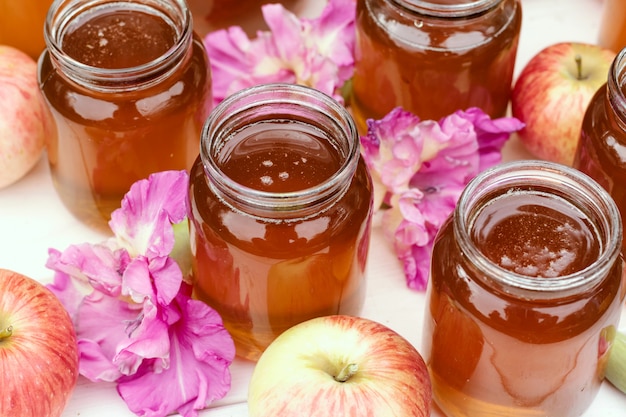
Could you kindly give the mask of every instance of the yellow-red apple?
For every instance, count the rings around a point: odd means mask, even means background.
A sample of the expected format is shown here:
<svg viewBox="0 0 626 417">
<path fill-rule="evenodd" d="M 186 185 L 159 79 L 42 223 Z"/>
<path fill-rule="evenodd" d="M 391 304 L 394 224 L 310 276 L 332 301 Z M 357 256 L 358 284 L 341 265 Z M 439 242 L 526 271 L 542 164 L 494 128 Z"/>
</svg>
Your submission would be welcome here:
<svg viewBox="0 0 626 417">
<path fill-rule="evenodd" d="M 46 138 L 55 133 L 53 117 L 49 110 L 38 85 L 37 76 L 37 63 L 25 53 L 10 46 L 0 45 L 0 188 L 8 186 L 24 176 L 40 159 L 45 146 Z"/>
<path fill-rule="evenodd" d="M 78 376 L 78 348 L 74 329 L 71 319 L 61 303 L 55 295 L 39 282 L 16 272 L 0 269 L 0 416 L 7 417 L 35 416 L 40 417 L 57 417 L 61 415 L 76 384 Z"/>
<path fill-rule="evenodd" d="M 430 415 L 431 399 L 431 385 L 427 368 L 420 354 L 407 340 L 391 329 L 379 323 L 363 318 L 341 315 L 313 318 L 294 326 L 276 338 L 264 352 L 256 365 L 250 382 L 248 396 L 249 416 L 254 417 L 327 417 L 331 416 L 354 417 L 368 416 L 385 417 L 426 417 Z"/>
<path fill-rule="evenodd" d="M 538 158 L 571 166 L 580 135 L 582 120 L 588 104 L 598 88 L 606 82 L 610 66 L 615 56 L 614 52 L 592 44 L 572 42 L 563 42 L 548 46 L 532 57 L 522 70 L 515 83 L 511 98 L 512 115 L 525 123 L 525 127 L 518 133 L 520 140 L 532 155 Z"/>
</svg>

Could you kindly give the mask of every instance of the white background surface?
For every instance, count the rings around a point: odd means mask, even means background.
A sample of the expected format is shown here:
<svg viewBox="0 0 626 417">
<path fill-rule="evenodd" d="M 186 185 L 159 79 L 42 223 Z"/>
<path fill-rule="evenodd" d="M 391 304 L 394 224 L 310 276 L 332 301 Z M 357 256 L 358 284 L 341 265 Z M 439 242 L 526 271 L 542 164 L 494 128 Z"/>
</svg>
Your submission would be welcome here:
<svg viewBox="0 0 626 417">
<path fill-rule="evenodd" d="M 53 189 L 45 156 L 31 173 L 13 186 L 0 190 L 0 267 L 14 270 L 47 283 L 52 280 L 52 272 L 45 268 L 48 247 L 64 250 L 68 245 L 84 242 L 97 243 L 103 236 L 85 227 L 71 216 L 61 204 Z M 380 229 L 375 226 L 368 268 L 368 294 L 362 315 L 391 327 L 419 348 L 425 295 L 406 288 L 402 269 L 389 244 L 382 240 Z M 595 42 L 599 25 L 602 0 L 523 0 L 523 25 L 516 70 L 516 75 L 528 60 L 543 47 L 561 41 L 578 41 Z M 63 417 L 133 416 L 118 396 L 113 384 L 95 384 L 81 378 Z M 225 398 L 200 414 L 204 417 L 213 416 L 247 416 L 246 397 L 247 383 L 253 367 L 252 363 L 236 360 L 231 369 L 233 378 L 231 391 Z M 605 382 L 598 396 L 584 417 L 626 417 L 626 397 L 609 384 Z M 320 0 L 306 0 L 294 6 L 294 10 L 311 17 L 325 4 Z M 519 143 L 513 138 L 505 147 L 505 160 L 529 157 Z M 626 307 L 622 314 L 621 330 L 626 329 Z M 436 410 L 432 416 L 442 416 Z"/>
</svg>

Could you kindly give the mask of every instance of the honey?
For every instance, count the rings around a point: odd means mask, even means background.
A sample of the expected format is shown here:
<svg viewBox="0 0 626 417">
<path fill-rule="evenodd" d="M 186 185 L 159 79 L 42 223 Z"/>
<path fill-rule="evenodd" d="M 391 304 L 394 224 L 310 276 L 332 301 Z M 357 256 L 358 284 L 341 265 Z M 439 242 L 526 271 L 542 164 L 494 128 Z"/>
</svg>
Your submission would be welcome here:
<svg viewBox="0 0 626 417">
<path fill-rule="evenodd" d="M 231 26 L 239 26 L 251 37 L 255 37 L 258 30 L 268 30 L 262 14 L 262 6 L 268 3 L 274 4 L 278 3 L 290 10 L 294 9 L 299 0 L 284 0 L 267 2 L 267 0 L 187 0 L 188 5 L 194 16 L 194 28 L 202 37 L 210 32 L 220 29 L 225 29 Z"/>
<path fill-rule="evenodd" d="M 211 81 L 208 59 L 200 38 L 191 30 L 191 19 L 184 0 L 141 4 L 137 2 L 86 2 L 79 13 L 71 13 L 71 4 L 66 11 L 62 1 L 57 11 L 51 14 L 46 29 L 48 48 L 42 56 L 39 71 L 41 89 L 54 115 L 58 134 L 48 140 L 48 158 L 54 185 L 62 201 L 75 216 L 87 224 L 97 228 L 105 227 L 112 211 L 119 207 L 121 199 L 135 181 L 148 177 L 151 173 L 173 169 L 189 169 L 198 153 L 200 132 L 210 109 Z"/>
<path fill-rule="evenodd" d="M 43 32 L 44 24 L 48 10 L 53 0 L 0 0 L 0 45 L 6 45 L 14 47 L 24 52 L 36 61 L 45 47 Z"/>
<path fill-rule="evenodd" d="M 264 85 L 240 92 L 217 107 L 205 125 L 200 156 L 190 172 L 190 213 L 191 235 L 194 258 L 194 295 L 218 311 L 235 342 L 239 356 L 255 360 L 278 335 L 293 325 L 314 317 L 333 314 L 359 314 L 364 300 L 365 282 L 364 273 L 369 243 L 372 206 L 372 186 L 369 174 L 360 153 L 354 124 L 343 106 L 319 92 L 299 85 Z"/>
<path fill-rule="evenodd" d="M 355 71 L 353 79 L 353 94 L 350 102 L 359 130 L 364 131 L 367 118 L 381 119 L 397 105 L 425 120 L 437 120 L 460 109 L 478 107 L 494 118 L 503 116 L 508 106 L 521 25 L 521 3 L 517 0 L 466 1 L 456 3 L 440 0 L 421 1 L 407 0 L 357 0 Z"/>
<path fill-rule="evenodd" d="M 588 177 L 570 168 L 539 161 L 520 161 L 491 169 L 478 176 L 464 191 L 454 214 L 442 227 L 434 244 L 424 332 L 424 352 L 431 374 L 435 401 L 447 416 L 581 416 L 595 397 L 601 384 L 614 328 L 618 325 L 623 297 L 623 265 L 621 255 L 622 227 L 615 204 L 604 190 Z"/>
<path fill-rule="evenodd" d="M 623 80 L 626 75 L 626 47 L 614 59 L 605 84 L 601 86 L 592 98 L 588 106 L 582 123 L 581 134 L 574 160 L 573 166 L 592 177 L 609 192 L 620 210 L 623 223 L 626 219 L 626 161 L 623 150 L 626 145 L 626 87 Z"/>
<path fill-rule="evenodd" d="M 626 3 L 622 0 L 604 0 L 598 37 L 598 44 L 603 47 L 617 52 L 626 47 Z"/>
</svg>

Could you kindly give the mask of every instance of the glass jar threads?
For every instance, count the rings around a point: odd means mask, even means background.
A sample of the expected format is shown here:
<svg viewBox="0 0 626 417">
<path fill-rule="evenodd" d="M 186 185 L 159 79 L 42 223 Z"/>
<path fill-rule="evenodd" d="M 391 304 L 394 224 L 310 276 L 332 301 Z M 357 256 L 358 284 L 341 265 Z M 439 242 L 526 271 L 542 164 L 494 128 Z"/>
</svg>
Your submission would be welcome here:
<svg viewBox="0 0 626 417">
<path fill-rule="evenodd" d="M 586 110 L 581 129 L 581 136 L 574 159 L 574 167 L 589 175 L 607 190 L 615 201 L 622 214 L 622 222 L 626 221 L 626 158 L 625 154 L 626 138 L 626 47 L 615 58 L 609 71 L 607 81 L 596 93 L 592 98 Z"/>
<path fill-rule="evenodd" d="M 428 289 L 424 338 L 424 354 L 430 369 L 435 401 L 448 416 L 580 416 L 594 399 L 603 378 L 607 353 L 620 317 L 623 296 L 622 225 L 616 205 L 607 193 L 590 178 L 574 169 L 552 163 L 539 161 L 517 161 L 486 170 L 469 183 L 461 195 L 454 213 L 442 227 L 434 243 L 430 284 Z"/>
<path fill-rule="evenodd" d="M 112 211 L 118 207 L 123 196 L 134 182 L 158 171 L 190 168 L 198 152 L 200 132 L 210 109 L 211 97 L 211 79 L 207 56 L 201 40 L 193 31 L 191 17 L 184 0 L 153 0 L 131 1 L 109 0 L 56 0 L 51 7 L 45 25 L 46 49 L 40 58 L 39 79 L 42 91 L 56 120 L 57 135 L 48 141 L 48 156 L 53 182 L 62 201 L 77 218 L 94 227 L 105 227 Z"/>
<path fill-rule="evenodd" d="M 505 115 L 509 99 L 521 25 L 521 4 L 519 0 L 467 0 L 461 1 L 439 0 L 357 0 L 355 67 L 351 105 L 359 129 L 365 129 L 365 121 L 369 118 L 380 119 L 395 107 L 400 106 L 421 118 L 437 120 L 460 109 L 478 107 L 494 118 Z"/>
<path fill-rule="evenodd" d="M 344 107 L 319 91 L 298 85 L 270 84 L 250 88 L 235 94 L 218 105 L 207 120 L 202 134 L 200 155 L 190 172 L 190 230 L 194 263 L 194 295 L 218 310 L 234 340 L 239 356 L 255 360 L 278 335 L 291 326 L 317 316 L 336 314 L 359 314 L 363 303 L 365 287 L 364 273 L 370 237 L 372 206 L 372 182 L 361 155 L 355 124 Z"/>
</svg>

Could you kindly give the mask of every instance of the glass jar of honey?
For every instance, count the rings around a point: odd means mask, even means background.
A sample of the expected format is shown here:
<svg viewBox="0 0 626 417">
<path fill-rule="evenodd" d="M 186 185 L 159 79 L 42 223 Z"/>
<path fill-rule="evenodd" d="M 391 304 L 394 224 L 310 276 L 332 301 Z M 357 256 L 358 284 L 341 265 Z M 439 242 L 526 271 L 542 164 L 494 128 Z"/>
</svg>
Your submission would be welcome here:
<svg viewBox="0 0 626 417">
<path fill-rule="evenodd" d="M 622 227 L 617 207 L 606 191 L 590 178 L 575 169 L 543 161 L 518 161 L 499 165 L 480 174 L 466 186 L 452 216 L 445 222 L 435 240 L 432 256 L 431 279 L 427 293 L 423 351 L 431 373 L 434 399 L 447 416 L 483 417 L 494 415 L 516 417 L 547 416 L 569 417 L 582 415 L 597 393 L 604 375 L 608 355 L 619 320 L 624 296 L 623 262 L 621 253 Z"/>
<path fill-rule="evenodd" d="M 211 77 L 207 54 L 199 37 L 193 32 L 191 16 L 184 0 L 153 0 L 131 1 L 109 0 L 58 0 L 53 3 L 45 25 L 46 49 L 40 59 L 38 75 L 41 89 L 56 120 L 57 135 L 48 140 L 47 151 L 53 182 L 62 201 L 77 218 L 94 227 L 105 227 L 112 211 L 118 207 L 123 196 L 134 182 L 158 171 L 190 168 L 198 153 L 200 132 L 210 110 L 211 96 Z"/>
<path fill-rule="evenodd" d="M 617 52 L 626 47 L 626 3 L 622 0 L 604 0 L 598 36 L 598 44 L 603 47 Z"/>
<path fill-rule="evenodd" d="M 240 26 L 249 36 L 254 37 L 259 30 L 268 30 L 262 14 L 262 6 L 267 3 L 279 3 L 290 9 L 293 9 L 298 0 L 282 0 L 278 1 L 260 0 L 187 0 L 188 5 L 194 17 L 194 28 L 202 37 L 212 31 L 227 28 L 231 26 Z"/>
<path fill-rule="evenodd" d="M 29 55 L 36 60 L 44 49 L 45 47 L 43 32 L 46 15 L 53 0 L 0 0 L 0 45 L 8 45 L 21 50 Z"/>
<path fill-rule="evenodd" d="M 437 120 L 457 110 L 477 106 L 492 117 L 504 116 L 508 105 L 520 32 L 522 16 L 520 0 L 357 0 L 355 71 L 353 79 L 353 94 L 350 102 L 359 130 L 364 131 L 368 118 L 381 119 L 395 107 L 400 106 L 421 118 Z"/>
<path fill-rule="evenodd" d="M 611 194 L 622 214 L 622 223 L 626 222 L 626 159 L 625 155 L 626 139 L 626 47 L 615 58 L 608 73 L 607 82 L 600 87 L 589 103 L 582 123 L 581 134 L 574 160 L 573 166 L 592 177 Z"/>
<path fill-rule="evenodd" d="M 331 98 L 316 90 L 297 85 L 269 84 L 242 90 L 219 104 L 208 118 L 202 134 L 200 155 L 190 172 L 190 227 L 194 272 L 194 295 L 218 311 L 234 340 L 239 356 L 255 360 L 276 337 L 291 326 L 314 317 L 333 314 L 359 314 L 364 300 L 365 282 L 364 273 L 370 237 L 372 208 L 372 185 L 369 173 L 360 154 L 356 128 L 346 109 Z"/>
</svg>

